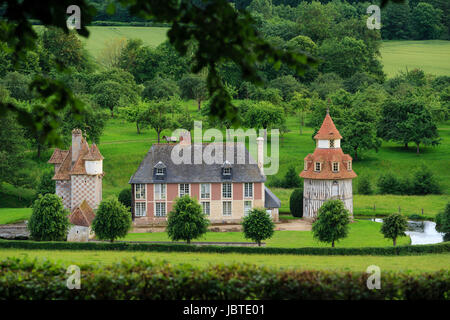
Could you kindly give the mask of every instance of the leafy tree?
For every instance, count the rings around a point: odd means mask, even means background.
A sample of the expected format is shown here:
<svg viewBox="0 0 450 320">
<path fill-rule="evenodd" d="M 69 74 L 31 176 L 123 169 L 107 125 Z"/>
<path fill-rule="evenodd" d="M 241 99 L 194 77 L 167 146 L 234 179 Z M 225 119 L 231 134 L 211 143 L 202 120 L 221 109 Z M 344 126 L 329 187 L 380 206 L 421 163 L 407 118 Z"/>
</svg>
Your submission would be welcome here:
<svg viewBox="0 0 450 320">
<path fill-rule="evenodd" d="M 376 78 L 372 75 L 371 75 L 366 72 L 356 72 L 349 78 L 348 78 L 344 81 L 344 85 L 346 90 L 351 93 L 355 93 L 360 90 L 364 89 L 368 87 L 372 84 L 376 83 Z"/>
<path fill-rule="evenodd" d="M 167 231 L 168 235 L 173 241 L 184 240 L 189 244 L 192 239 L 196 239 L 206 233 L 209 221 L 203 213 L 202 208 L 196 199 L 192 198 L 186 195 L 177 199 L 173 209 L 168 215 L 167 226 Z"/>
<path fill-rule="evenodd" d="M 248 215 L 243 218 L 242 227 L 243 225 L 243 231 L 245 238 L 251 239 L 256 242 L 257 242 L 258 246 L 261 246 L 261 241 L 273 237 L 275 225 L 270 216 L 264 208 L 255 208 L 250 211 Z"/>
<path fill-rule="evenodd" d="M 120 67 L 120 60 L 122 56 L 122 52 L 126 46 L 127 42 L 126 38 L 114 38 L 106 41 L 104 47 L 100 52 L 97 59 L 101 64 L 107 68 L 116 68 Z"/>
<path fill-rule="evenodd" d="M 302 181 L 297 172 L 294 166 L 290 166 L 287 171 L 284 178 L 284 187 L 287 188 L 299 188 L 301 185 L 302 187 Z"/>
<path fill-rule="evenodd" d="M 290 211 L 293 216 L 299 218 L 303 217 L 303 196 L 304 191 L 303 189 L 303 185 L 301 185 L 300 188 L 296 188 L 291 194 L 289 202 L 290 206 Z"/>
<path fill-rule="evenodd" d="M 430 39 L 434 39 L 439 38 L 443 30 L 443 26 L 441 20 L 442 10 L 434 8 L 432 4 L 423 2 L 421 2 L 412 10 L 411 17 L 414 38 L 420 40 Z"/>
<path fill-rule="evenodd" d="M 127 187 L 129 188 L 125 188 L 119 193 L 118 200 L 121 203 L 131 211 L 132 201 L 132 193 L 131 188 Z"/>
<path fill-rule="evenodd" d="M 47 170 L 42 173 L 40 181 L 36 191 L 37 191 L 37 193 L 41 195 L 50 194 L 54 194 L 55 192 L 55 181 L 53 180 L 52 179 L 54 175 L 54 171 L 52 170 Z"/>
<path fill-rule="evenodd" d="M 148 108 L 148 103 L 141 100 L 140 99 L 137 103 L 129 105 L 130 106 L 119 108 L 120 116 L 126 119 L 126 121 L 136 124 L 136 128 L 137 134 L 140 134 L 142 129 L 148 125 L 148 123 L 145 119 L 145 113 Z"/>
<path fill-rule="evenodd" d="M 436 194 L 440 194 L 440 187 L 433 174 L 433 172 L 425 165 L 423 164 L 417 168 L 413 173 L 413 186 L 412 186 L 414 194 L 419 195 Z"/>
<path fill-rule="evenodd" d="M 358 178 L 358 194 L 369 195 L 373 193 L 372 185 L 369 176 L 365 175 L 363 175 Z"/>
<path fill-rule="evenodd" d="M 173 96 L 180 96 L 180 91 L 177 84 L 174 80 L 167 78 L 162 78 L 158 76 L 151 80 L 144 83 L 145 88 L 142 93 L 142 98 L 151 100 L 162 99 L 167 99 Z"/>
<path fill-rule="evenodd" d="M 400 194 L 400 182 L 395 175 L 394 175 L 390 172 L 389 172 L 382 174 L 379 178 L 377 183 L 378 189 L 380 194 Z"/>
<path fill-rule="evenodd" d="M 110 198 L 101 202 L 95 216 L 94 220 L 92 224 L 92 228 L 95 233 L 97 238 L 101 240 L 110 240 L 112 243 L 115 239 L 125 237 L 132 225 L 131 215 L 127 207 L 126 207 L 115 198 Z"/>
<path fill-rule="evenodd" d="M 174 103 L 177 103 L 176 100 L 171 99 L 169 100 L 162 100 L 158 102 L 154 101 L 151 101 L 147 109 L 143 111 L 142 116 L 142 122 L 149 125 L 156 131 L 157 135 L 157 140 L 160 144 L 160 135 L 163 130 L 173 128 L 176 123 L 169 117 L 169 113 Z"/>
<path fill-rule="evenodd" d="M 311 84 L 311 89 L 316 92 L 320 98 L 324 99 L 330 94 L 339 90 L 339 89 L 343 89 L 344 85 L 342 78 L 335 73 L 331 72 L 330 73 L 320 74 Z"/>
<path fill-rule="evenodd" d="M 296 110 L 299 116 L 300 122 L 300 134 L 302 134 L 303 127 L 305 126 L 305 116 L 306 112 L 310 111 L 311 106 L 312 102 L 312 99 L 304 96 L 304 94 L 296 92 L 295 92 L 291 100 L 291 104 L 294 110 Z"/>
<path fill-rule="evenodd" d="M 55 194 L 48 194 L 39 197 L 33 204 L 32 213 L 28 223 L 28 228 L 30 232 L 30 236 L 35 240 L 40 241 L 61 241 L 66 239 L 69 226 L 68 213 L 64 208 L 61 198 Z"/>
<path fill-rule="evenodd" d="M 444 241 L 450 241 L 450 202 L 448 202 L 443 212 L 438 213 L 435 218 L 436 225 L 435 229 L 439 232 L 444 233 Z"/>
<path fill-rule="evenodd" d="M 311 38 L 315 43 L 319 43 L 326 39 L 330 37 L 332 32 L 333 28 L 334 21 L 332 12 L 326 9 L 324 5 L 316 1 L 310 3 L 304 2 L 300 3 L 299 13 L 298 20 L 299 33 L 303 35 Z"/>
<path fill-rule="evenodd" d="M 285 121 L 284 110 L 281 108 L 273 105 L 272 103 L 264 101 L 252 103 L 244 115 L 244 121 L 247 127 L 259 129 L 264 129 L 264 134 L 266 137 L 268 128 L 276 128 L 282 125 Z"/>
<path fill-rule="evenodd" d="M 397 238 L 402 236 L 406 236 L 405 232 L 407 229 L 407 221 L 406 217 L 398 213 L 394 213 L 385 218 L 381 227 L 381 232 L 385 238 L 393 239 L 393 245 L 396 246 L 396 242 Z"/>
<path fill-rule="evenodd" d="M 18 100 L 31 100 L 33 97 L 32 92 L 28 89 L 31 82 L 31 78 L 29 76 L 22 74 L 18 72 L 11 72 L 6 74 L 6 76 L 1 80 L 1 84 L 9 91 L 10 98 L 11 97 Z"/>
<path fill-rule="evenodd" d="M 114 117 L 114 109 L 122 105 L 120 100 L 123 96 L 122 86 L 120 83 L 113 81 L 105 81 L 98 84 L 93 88 L 95 93 L 94 98 L 96 103 L 103 108 L 108 108 L 111 112 L 111 117 Z"/>
<path fill-rule="evenodd" d="M 266 101 L 270 102 L 275 105 L 278 105 L 282 103 L 282 99 L 281 92 L 279 89 L 275 88 L 265 88 L 253 86 L 251 86 L 248 91 L 248 98 L 252 100 L 261 101 Z"/>
<path fill-rule="evenodd" d="M 199 75 L 188 74 L 181 79 L 178 84 L 180 88 L 182 95 L 183 99 L 193 99 L 197 101 L 198 109 L 200 112 L 201 108 L 201 102 L 207 99 L 208 95 L 205 78 Z"/>
<path fill-rule="evenodd" d="M 383 21 L 383 27 L 381 28 L 381 32 L 383 39 L 409 39 L 411 31 L 411 20 L 410 13 L 411 11 L 409 5 L 408 0 L 406 0 L 402 3 L 391 3 L 384 8 L 381 13 Z"/>
<path fill-rule="evenodd" d="M 313 237 L 322 242 L 331 243 L 333 248 L 335 246 L 335 242 L 348 236 L 349 231 L 350 215 L 348 210 L 344 208 L 344 203 L 340 200 L 328 200 L 319 208 L 317 218 L 312 227 Z"/>
<path fill-rule="evenodd" d="M 302 87 L 300 83 L 292 76 L 290 75 L 286 75 L 288 76 L 282 76 L 275 79 L 270 82 L 269 86 L 276 89 L 280 90 L 282 97 L 284 101 L 290 101 L 295 93 L 295 92 L 299 92 L 302 91 Z"/>
</svg>

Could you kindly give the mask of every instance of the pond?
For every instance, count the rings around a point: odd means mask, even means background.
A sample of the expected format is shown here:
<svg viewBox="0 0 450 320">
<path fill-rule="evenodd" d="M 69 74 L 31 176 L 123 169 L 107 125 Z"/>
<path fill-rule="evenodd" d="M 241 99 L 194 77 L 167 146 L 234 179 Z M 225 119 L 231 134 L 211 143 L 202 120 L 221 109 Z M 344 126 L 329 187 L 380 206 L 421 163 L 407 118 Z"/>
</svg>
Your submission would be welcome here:
<svg viewBox="0 0 450 320">
<path fill-rule="evenodd" d="M 425 244 L 431 244 L 443 242 L 443 238 L 444 234 L 436 231 L 435 227 L 436 223 L 432 221 L 420 221 L 408 220 L 408 229 L 405 233 L 410 236 L 412 245 Z M 372 218 L 371 221 L 382 223 L 384 219 L 380 218 Z"/>
</svg>

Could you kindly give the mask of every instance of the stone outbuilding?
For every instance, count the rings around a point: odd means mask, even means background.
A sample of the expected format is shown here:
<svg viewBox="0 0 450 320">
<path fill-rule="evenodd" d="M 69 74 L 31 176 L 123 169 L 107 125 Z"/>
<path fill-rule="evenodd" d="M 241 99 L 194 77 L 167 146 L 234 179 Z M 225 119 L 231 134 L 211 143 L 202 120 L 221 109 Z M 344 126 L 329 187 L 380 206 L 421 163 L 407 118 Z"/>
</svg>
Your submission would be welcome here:
<svg viewBox="0 0 450 320">
<path fill-rule="evenodd" d="M 89 205 L 85 199 L 81 204 L 76 207 L 69 216 L 69 222 L 73 225 L 70 229 L 67 237 L 67 241 L 80 242 L 86 242 L 94 236 L 91 227 L 93 221 L 95 217 L 94 211 Z"/>
</svg>

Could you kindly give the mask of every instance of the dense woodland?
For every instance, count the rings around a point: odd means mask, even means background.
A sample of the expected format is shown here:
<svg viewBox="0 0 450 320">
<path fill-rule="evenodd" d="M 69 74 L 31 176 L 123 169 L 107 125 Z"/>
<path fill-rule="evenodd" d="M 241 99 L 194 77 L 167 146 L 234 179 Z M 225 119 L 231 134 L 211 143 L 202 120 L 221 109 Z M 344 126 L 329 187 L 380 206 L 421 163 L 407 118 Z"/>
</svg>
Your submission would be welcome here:
<svg viewBox="0 0 450 320">
<path fill-rule="evenodd" d="M 393 141 L 405 147 L 414 146 L 419 154 L 423 145 L 436 145 L 440 143 L 437 127 L 439 123 L 448 120 L 450 113 L 450 77 L 425 74 L 422 70 L 403 70 L 395 77 L 387 79 L 383 71 L 380 56 L 381 39 L 429 39 L 448 38 L 447 1 L 410 1 L 403 5 L 389 4 L 384 10 L 381 17 L 397 16 L 397 10 L 404 12 L 404 20 L 384 18 L 382 31 L 370 30 L 366 27 L 366 9 L 369 4 L 360 2 L 326 1 L 316 2 L 255 0 L 235 2 L 237 8 L 245 8 L 251 12 L 259 32 L 275 46 L 284 50 L 305 53 L 318 59 L 317 67 L 310 67 L 302 76 L 282 65 L 277 69 L 268 63 L 258 64 L 258 70 L 265 82 L 260 87 L 242 80 L 242 71 L 232 62 L 221 62 L 219 69 L 227 89 L 238 107 L 237 116 L 242 127 L 264 129 L 279 128 L 282 136 L 287 131 L 286 118 L 293 117 L 297 118 L 299 135 L 305 125 L 318 130 L 328 107 L 340 132 L 346 139 L 343 149 L 357 161 L 366 150 L 378 150 L 382 141 Z M 82 116 L 74 116 L 69 107 L 60 114 L 60 133 L 64 138 L 64 147 L 69 146 L 71 129 L 78 127 L 84 131 L 90 141 L 99 143 L 107 119 L 119 117 L 134 124 L 138 135 L 144 127 L 155 130 L 159 140 L 164 129 L 192 128 L 194 119 L 203 119 L 208 127 L 230 128 L 231 122 L 218 120 L 209 116 L 214 105 L 210 104 L 206 82 L 207 69 L 196 74 L 190 73 L 193 60 L 189 53 L 182 58 L 167 41 L 154 48 L 145 45 L 138 39 L 112 41 L 107 44 L 99 57 L 90 56 L 74 33 L 66 34 L 54 28 L 41 28 L 37 47 L 29 53 L 16 69 L 6 43 L 0 43 L 0 100 L 13 101 L 26 110 L 41 102 L 29 88 L 32 77 L 40 75 L 61 81 L 87 105 L 87 112 Z M 25 188 L 40 193 L 53 189 L 50 181 L 51 173 L 45 172 L 43 177 L 32 174 L 30 168 L 45 167 L 45 160 L 41 153 L 51 147 L 39 135 L 20 125 L 12 113 L 0 119 L 0 181 L 3 187 Z M 95 21 L 140 22 L 118 9 L 115 15 L 106 16 L 103 1 L 95 1 L 100 11 Z M 195 100 L 199 111 L 193 115 L 183 107 L 182 100 Z M 438 193 L 428 190 L 403 192 L 409 194 Z M 404 193 L 388 187 L 385 193 Z M 58 72 L 61 65 L 71 72 Z"/>
</svg>

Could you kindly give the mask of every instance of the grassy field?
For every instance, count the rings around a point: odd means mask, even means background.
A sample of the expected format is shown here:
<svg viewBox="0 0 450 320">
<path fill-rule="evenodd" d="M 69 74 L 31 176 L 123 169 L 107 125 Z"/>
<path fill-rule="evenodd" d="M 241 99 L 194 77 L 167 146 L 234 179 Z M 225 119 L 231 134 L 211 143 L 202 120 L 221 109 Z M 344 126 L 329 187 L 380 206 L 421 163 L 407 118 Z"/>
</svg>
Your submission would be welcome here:
<svg viewBox="0 0 450 320">
<path fill-rule="evenodd" d="M 381 49 L 382 61 L 384 66 L 384 70 L 388 77 L 392 77 L 400 71 L 411 70 L 415 68 L 421 68 L 427 73 L 438 75 L 450 75 L 450 41 L 438 40 L 428 40 L 426 41 L 384 41 Z"/>
<path fill-rule="evenodd" d="M 195 253 L 131 252 L 103 251 L 81 251 L 33 250 L 0 249 L 0 259 L 11 257 L 36 259 L 41 260 L 45 259 L 69 265 L 73 264 L 80 265 L 92 263 L 98 263 L 104 265 L 135 258 L 156 261 L 166 261 L 172 264 L 187 264 L 204 267 L 214 264 L 248 263 L 271 267 L 310 270 L 358 271 L 365 272 L 369 265 L 378 265 L 382 271 L 395 271 L 412 273 L 443 270 L 447 270 L 450 263 L 450 254 L 443 254 L 412 256 L 321 256 L 271 255 L 255 255 Z"/>
<path fill-rule="evenodd" d="M 31 208 L 0 208 L 0 225 L 3 224 L 8 224 L 29 219 L 29 218 L 31 214 Z"/>
<path fill-rule="evenodd" d="M 380 232 L 381 224 L 366 220 L 357 220 L 350 225 L 350 229 L 349 236 L 336 244 L 337 247 L 361 247 L 392 246 L 392 241 L 384 238 Z M 265 241 L 267 247 L 283 247 L 287 248 L 310 247 L 321 247 L 332 246 L 329 244 L 321 243 L 314 239 L 311 231 L 276 231 L 272 238 Z M 197 241 L 237 242 L 252 242 L 249 240 L 245 239 L 242 232 L 209 232 L 202 238 L 194 240 Z M 170 241 L 166 232 L 156 232 L 154 233 L 129 233 L 123 240 L 142 241 Z M 410 243 L 410 237 L 403 237 L 398 239 L 400 245 Z"/>
</svg>

